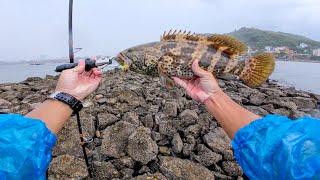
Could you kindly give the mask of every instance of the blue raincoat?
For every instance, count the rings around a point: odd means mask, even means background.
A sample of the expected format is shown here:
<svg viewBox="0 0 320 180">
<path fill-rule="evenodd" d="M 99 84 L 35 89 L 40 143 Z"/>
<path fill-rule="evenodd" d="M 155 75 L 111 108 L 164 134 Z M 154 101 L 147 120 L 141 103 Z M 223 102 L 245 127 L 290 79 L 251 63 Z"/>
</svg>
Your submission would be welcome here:
<svg viewBox="0 0 320 180">
<path fill-rule="evenodd" d="M 46 179 L 46 172 L 52 157 L 51 152 L 56 142 L 56 136 L 46 127 L 45 123 L 39 120 L 25 117 L 20 115 L 12 114 L 7 114 L 3 115 L 0 115 L 0 179 Z"/>
<path fill-rule="evenodd" d="M 320 179 L 320 120 L 308 117 L 306 117 L 293 121 L 286 117 L 273 115 L 269 115 L 261 119 L 254 121 L 248 125 L 240 129 L 236 134 L 232 143 L 234 150 L 235 157 L 237 161 L 243 169 L 245 174 L 251 179 L 283 179 Z"/>
<path fill-rule="evenodd" d="M 236 160 L 240 164 L 243 169 L 245 174 L 251 179 L 320 179 L 320 120 L 306 117 L 295 121 L 292 121 L 286 117 L 273 115 L 269 115 L 242 128 L 237 132 L 232 143 Z M 45 173 L 51 160 L 51 152 L 56 140 L 56 136 L 48 130 L 42 121 L 25 117 L 20 115 L 9 114 L 7 115 L 0 115 L 0 179 L 45 179 Z"/>
</svg>

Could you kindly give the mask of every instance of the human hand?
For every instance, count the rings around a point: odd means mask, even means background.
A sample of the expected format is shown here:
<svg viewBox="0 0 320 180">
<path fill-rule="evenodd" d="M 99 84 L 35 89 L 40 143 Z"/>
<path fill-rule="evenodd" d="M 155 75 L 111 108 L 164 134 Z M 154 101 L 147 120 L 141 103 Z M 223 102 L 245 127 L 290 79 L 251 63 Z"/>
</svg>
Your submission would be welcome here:
<svg viewBox="0 0 320 180">
<path fill-rule="evenodd" d="M 213 96 L 217 94 L 222 91 L 213 75 L 209 72 L 202 69 L 198 64 L 199 60 L 195 60 L 192 65 L 192 69 L 196 77 L 190 80 L 187 80 L 181 79 L 177 77 L 173 77 L 174 81 L 179 85 L 185 89 L 186 89 L 187 94 L 192 98 L 197 101 L 203 103 L 211 96 Z"/>
<path fill-rule="evenodd" d="M 85 69 L 85 62 L 82 60 L 80 60 L 78 66 L 72 69 L 64 70 L 61 74 L 57 84 L 56 91 L 59 91 L 67 93 L 73 96 L 79 100 L 82 100 L 87 96 L 97 89 L 98 86 L 102 78 L 102 73 L 98 68 L 94 68 L 91 70 L 86 72 Z"/>
</svg>

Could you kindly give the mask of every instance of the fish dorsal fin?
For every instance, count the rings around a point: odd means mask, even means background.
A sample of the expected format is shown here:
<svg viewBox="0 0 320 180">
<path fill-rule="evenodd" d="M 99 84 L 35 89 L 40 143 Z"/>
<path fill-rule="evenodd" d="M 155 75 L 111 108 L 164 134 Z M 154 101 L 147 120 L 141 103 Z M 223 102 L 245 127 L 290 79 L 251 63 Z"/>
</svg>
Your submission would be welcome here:
<svg viewBox="0 0 320 180">
<path fill-rule="evenodd" d="M 237 56 L 245 54 L 247 51 L 247 46 L 242 42 L 235 38 L 231 36 L 227 35 L 213 34 L 215 35 L 208 36 L 207 39 L 208 43 L 212 43 L 212 45 L 218 47 L 216 48 L 223 47 L 229 47 L 223 52 L 231 56 Z"/>
<path fill-rule="evenodd" d="M 201 43 L 201 40 L 206 38 L 202 35 L 201 35 L 193 33 L 190 30 L 189 32 L 180 30 L 171 30 L 167 32 L 165 31 L 163 35 L 161 36 L 160 41 L 163 42 L 190 42 Z"/>
<path fill-rule="evenodd" d="M 196 43 L 208 46 L 211 46 L 215 48 L 215 49 L 219 49 L 221 47 L 227 47 L 224 53 L 228 55 L 229 57 L 242 55 L 246 53 L 247 49 L 246 45 L 240 41 L 233 37 L 226 35 L 222 35 L 218 34 L 210 35 L 197 34 L 185 31 L 179 30 L 171 30 L 169 31 L 164 33 L 161 37 L 161 42 L 183 42 Z"/>
</svg>

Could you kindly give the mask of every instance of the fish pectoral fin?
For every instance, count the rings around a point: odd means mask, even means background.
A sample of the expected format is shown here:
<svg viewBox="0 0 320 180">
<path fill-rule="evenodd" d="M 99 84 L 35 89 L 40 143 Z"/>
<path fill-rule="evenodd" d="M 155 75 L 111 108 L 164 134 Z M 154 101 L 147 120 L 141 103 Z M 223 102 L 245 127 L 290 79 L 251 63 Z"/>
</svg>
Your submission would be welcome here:
<svg viewBox="0 0 320 180">
<path fill-rule="evenodd" d="M 173 80 L 170 78 L 162 71 L 161 66 L 158 66 L 158 71 L 161 83 L 165 85 L 167 89 L 173 89 L 174 85 L 175 85 Z"/>
</svg>

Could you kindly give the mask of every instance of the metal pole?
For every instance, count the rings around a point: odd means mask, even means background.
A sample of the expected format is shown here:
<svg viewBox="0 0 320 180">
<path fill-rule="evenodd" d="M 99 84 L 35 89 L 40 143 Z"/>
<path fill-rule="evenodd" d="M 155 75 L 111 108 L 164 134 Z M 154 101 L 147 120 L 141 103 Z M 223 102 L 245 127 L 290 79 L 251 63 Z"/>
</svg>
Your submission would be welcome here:
<svg viewBox="0 0 320 180">
<path fill-rule="evenodd" d="M 68 28 L 69 32 L 69 55 L 70 63 L 74 63 L 74 58 L 73 43 L 73 38 L 72 23 L 73 6 L 73 0 L 69 0 L 69 21 L 68 26 L 69 24 Z"/>
</svg>

